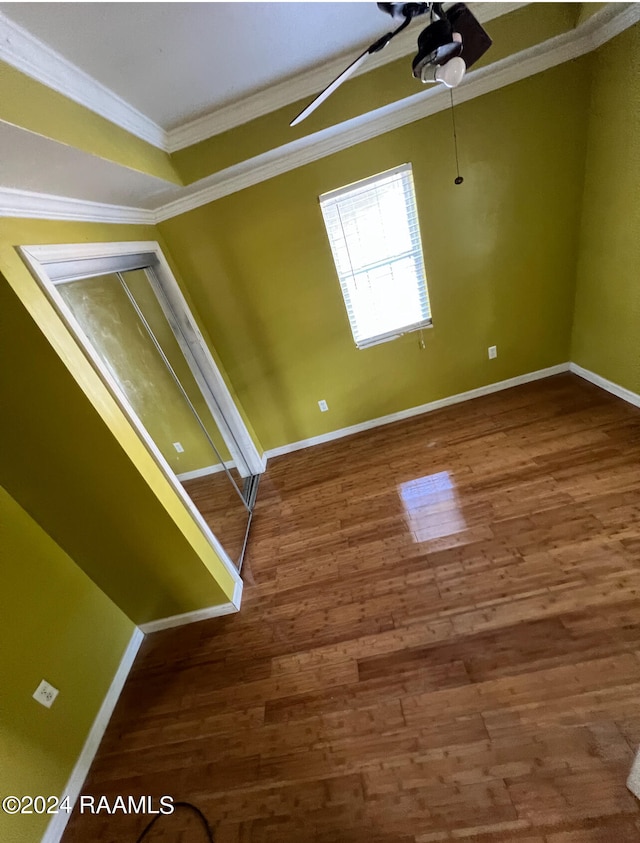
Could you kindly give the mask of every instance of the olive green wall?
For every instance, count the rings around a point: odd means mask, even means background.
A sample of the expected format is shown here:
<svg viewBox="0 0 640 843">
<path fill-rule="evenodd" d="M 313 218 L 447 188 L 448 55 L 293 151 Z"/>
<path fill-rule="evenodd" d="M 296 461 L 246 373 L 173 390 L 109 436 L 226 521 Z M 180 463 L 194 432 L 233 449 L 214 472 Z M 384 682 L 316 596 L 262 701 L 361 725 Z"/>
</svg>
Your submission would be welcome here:
<svg viewBox="0 0 640 843">
<path fill-rule="evenodd" d="M 638 283 L 640 208 L 636 187 L 640 173 L 640 27 L 634 27 L 599 52 L 456 107 L 463 186 L 455 187 L 450 113 L 438 114 L 168 221 L 157 228 L 0 219 L 1 396 L 9 411 L 0 415 L 0 462 L 3 584 L 0 605 L 5 646 L 0 653 L 3 680 L 0 745 L 17 763 L 0 768 L 0 791 L 58 793 L 66 781 L 131 634 L 132 624 L 228 601 L 233 585 L 213 553 L 195 538 L 160 477 L 137 450 L 121 414 L 88 365 L 83 366 L 14 250 L 15 244 L 158 239 L 164 246 L 207 340 L 215 342 L 216 359 L 264 447 L 273 448 L 571 359 L 633 391 L 640 392 L 640 287 Z M 409 160 L 413 163 L 434 327 L 424 332 L 425 350 L 419 348 L 417 333 L 361 352 L 354 348 L 317 201 L 318 194 Z M 10 843 L 37 839 L 45 824 L 0 815 L 0 837 Z M 60 698 L 49 712 L 29 698 L 42 677 L 61 688 Z M 498 345 L 498 359 L 487 360 L 487 345 Z M 319 414 L 317 399 L 327 399 L 331 412 Z M 192 149 L 189 167 L 205 166 Z M 153 160 L 140 168 L 165 167 Z"/>
<path fill-rule="evenodd" d="M 236 584 L 116 403 L 64 327 L 13 248 L 15 244 L 79 242 L 158 239 L 153 228 L 4 219 L 0 221 L 0 305 L 2 356 L 7 363 L 0 368 L 0 395 L 10 411 L 0 415 L 0 434 L 5 445 L 0 451 L 0 480 L 11 494 L 92 579 L 134 622 L 141 623 L 230 601 Z"/>
<path fill-rule="evenodd" d="M 192 300 L 214 339 L 219 355 L 264 448 L 273 448 L 569 360 L 576 252 L 582 184 L 589 81 L 588 58 L 572 62 L 456 107 L 456 120 L 464 185 L 456 187 L 450 113 L 443 112 L 159 224 L 160 229 L 188 285 Z M 413 165 L 434 327 L 424 332 L 425 350 L 419 349 L 417 334 L 359 352 L 354 347 L 318 204 L 317 195 L 407 161 Z M 498 360 L 487 360 L 487 346 L 498 345 Z M 331 412 L 320 415 L 316 402 L 326 398 Z"/>
<path fill-rule="evenodd" d="M 138 623 L 220 603 L 229 599 L 187 542 L 125 452 L 44 338 L 6 283 L 0 283 L 0 306 L 6 323 L 2 331 L 2 358 L 13 362 L 0 368 L 0 393 L 11 411 L 0 416 L 1 440 L 8 445 L 0 450 L 0 478 L 7 489 L 50 535 L 130 618 Z"/>
<path fill-rule="evenodd" d="M 595 56 L 588 139 L 572 348 L 572 361 L 636 393 L 640 393 L 640 25 L 636 25 L 599 50 Z"/>
<path fill-rule="evenodd" d="M 2 621 L 2 646 L 0 650 L 0 759 L 0 794 L 58 795 L 62 793 L 135 627 L 14 500 L 0 486 L 0 514 L 2 586 L 0 590 L 0 617 Z M 0 839 L 5 843 L 32 843 L 40 838 L 51 816 L 12 816 L 0 811 Z M 31 698 L 41 679 L 45 679 L 60 690 L 52 709 L 46 709 Z"/>
</svg>

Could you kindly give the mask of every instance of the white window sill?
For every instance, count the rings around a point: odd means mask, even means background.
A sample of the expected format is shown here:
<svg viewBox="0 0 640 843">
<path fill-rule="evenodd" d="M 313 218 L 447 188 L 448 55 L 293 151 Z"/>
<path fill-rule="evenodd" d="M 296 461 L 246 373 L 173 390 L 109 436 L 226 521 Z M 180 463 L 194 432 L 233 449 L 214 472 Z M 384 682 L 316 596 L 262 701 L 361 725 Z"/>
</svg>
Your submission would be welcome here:
<svg viewBox="0 0 640 843">
<path fill-rule="evenodd" d="M 391 333 L 384 334 L 369 338 L 366 338 L 356 342 L 356 349 L 361 350 L 397 339 L 409 333 L 432 328 L 433 326 L 432 320 L 427 321 L 400 329 Z"/>
</svg>

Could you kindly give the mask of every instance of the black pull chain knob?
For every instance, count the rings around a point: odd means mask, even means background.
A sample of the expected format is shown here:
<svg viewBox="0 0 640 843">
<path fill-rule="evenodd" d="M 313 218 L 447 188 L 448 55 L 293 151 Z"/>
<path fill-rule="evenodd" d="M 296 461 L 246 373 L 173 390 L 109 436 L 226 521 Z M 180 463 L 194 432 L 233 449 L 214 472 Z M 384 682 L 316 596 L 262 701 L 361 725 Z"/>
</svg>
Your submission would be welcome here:
<svg viewBox="0 0 640 843">
<path fill-rule="evenodd" d="M 456 166 L 457 176 L 454 181 L 455 185 L 459 185 L 463 183 L 464 180 L 459 171 L 459 166 L 457 142 L 457 135 L 456 130 L 454 109 L 453 90 L 450 90 L 452 124 L 454 145 Z"/>
</svg>

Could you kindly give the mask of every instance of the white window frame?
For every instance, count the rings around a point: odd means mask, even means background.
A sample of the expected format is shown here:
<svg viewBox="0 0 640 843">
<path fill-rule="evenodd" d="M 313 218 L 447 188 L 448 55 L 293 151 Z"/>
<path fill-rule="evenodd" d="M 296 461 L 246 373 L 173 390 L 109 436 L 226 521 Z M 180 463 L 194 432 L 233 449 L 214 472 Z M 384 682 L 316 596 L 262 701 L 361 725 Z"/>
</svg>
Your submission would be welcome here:
<svg viewBox="0 0 640 843">
<path fill-rule="evenodd" d="M 411 164 L 407 163 L 343 187 L 320 195 L 319 201 L 353 337 L 358 350 L 395 339 L 407 333 L 432 327 L 432 318 L 419 227 Z M 348 209 L 348 204 L 390 178 L 400 180 L 404 191 L 405 209 L 411 245 L 411 249 L 389 253 L 385 259 L 362 263 L 355 267 L 351 263 L 351 255 L 355 242 L 342 227 L 339 236 L 333 238 L 329 216 L 337 212 L 340 218 L 341 206 L 344 214 L 354 218 L 355 214 Z M 363 274 L 375 268 L 391 265 L 408 257 L 413 260 L 416 287 L 423 312 L 417 320 L 376 334 L 362 335 L 356 306 L 352 300 L 351 288 L 355 281 L 356 274 Z M 339 251 L 346 248 L 350 269 L 341 273 Z"/>
</svg>

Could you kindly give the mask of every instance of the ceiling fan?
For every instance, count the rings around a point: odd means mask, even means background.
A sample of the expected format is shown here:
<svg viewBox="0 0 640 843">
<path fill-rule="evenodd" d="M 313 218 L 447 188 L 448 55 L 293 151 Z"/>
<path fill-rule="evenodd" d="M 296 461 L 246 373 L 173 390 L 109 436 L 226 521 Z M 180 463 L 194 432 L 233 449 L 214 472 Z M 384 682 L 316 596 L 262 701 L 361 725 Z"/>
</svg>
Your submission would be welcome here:
<svg viewBox="0 0 640 843">
<path fill-rule="evenodd" d="M 387 33 L 372 44 L 357 58 L 290 122 L 290 127 L 299 124 L 335 91 L 371 55 L 380 51 L 418 16 L 429 14 L 431 23 L 418 35 L 418 51 L 412 62 L 413 76 L 425 83 L 441 83 L 450 88 L 456 87 L 461 81 L 467 69 L 479 59 L 492 44 L 492 40 L 469 9 L 464 3 L 456 3 L 444 11 L 442 3 L 429 2 L 425 3 L 376 3 L 380 9 L 401 22 L 397 28 Z"/>
</svg>

